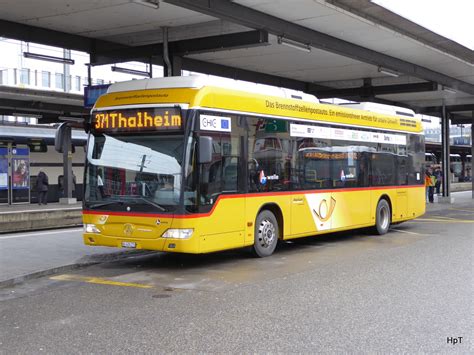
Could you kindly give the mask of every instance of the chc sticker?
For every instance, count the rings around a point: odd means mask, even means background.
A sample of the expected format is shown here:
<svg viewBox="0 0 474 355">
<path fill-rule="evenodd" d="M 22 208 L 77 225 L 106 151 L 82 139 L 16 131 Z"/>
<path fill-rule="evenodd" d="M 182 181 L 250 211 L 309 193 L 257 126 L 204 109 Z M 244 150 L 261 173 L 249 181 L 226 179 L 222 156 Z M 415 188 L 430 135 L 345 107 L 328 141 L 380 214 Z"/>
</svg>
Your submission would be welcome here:
<svg viewBox="0 0 474 355">
<path fill-rule="evenodd" d="M 206 115 L 200 115 L 200 129 L 203 130 L 212 131 L 231 132 L 231 118 L 229 117 L 216 116 Z"/>
</svg>

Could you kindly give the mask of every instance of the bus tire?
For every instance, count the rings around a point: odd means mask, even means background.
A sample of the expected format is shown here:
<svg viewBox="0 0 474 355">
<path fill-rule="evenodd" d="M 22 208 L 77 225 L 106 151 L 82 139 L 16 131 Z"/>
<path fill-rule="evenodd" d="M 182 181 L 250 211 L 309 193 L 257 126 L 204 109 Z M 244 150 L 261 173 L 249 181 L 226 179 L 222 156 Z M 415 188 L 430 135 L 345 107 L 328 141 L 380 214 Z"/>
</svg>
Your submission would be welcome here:
<svg viewBox="0 0 474 355">
<path fill-rule="evenodd" d="M 382 235 L 387 233 L 389 229 L 391 222 L 391 210 L 388 202 L 384 199 L 380 199 L 377 206 L 376 211 L 376 224 L 374 229 L 377 234 Z"/>
<path fill-rule="evenodd" d="M 256 219 L 254 237 L 253 253 L 259 257 L 266 257 L 272 255 L 276 247 L 278 242 L 279 232 L 279 226 L 276 218 L 273 213 L 268 210 L 262 210 L 258 215 Z"/>
</svg>

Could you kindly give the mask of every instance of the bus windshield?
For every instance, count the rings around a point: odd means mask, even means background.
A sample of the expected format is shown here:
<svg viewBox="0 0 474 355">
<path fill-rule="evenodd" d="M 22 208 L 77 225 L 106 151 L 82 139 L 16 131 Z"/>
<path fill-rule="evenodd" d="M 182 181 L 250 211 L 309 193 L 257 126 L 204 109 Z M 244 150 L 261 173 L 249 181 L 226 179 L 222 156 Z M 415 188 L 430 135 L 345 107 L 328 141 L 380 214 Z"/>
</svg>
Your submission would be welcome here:
<svg viewBox="0 0 474 355">
<path fill-rule="evenodd" d="M 87 153 L 85 201 L 86 209 L 104 209 L 114 211 L 149 212 L 172 212 L 176 210 L 180 200 L 183 151 L 184 141 L 183 135 L 143 134 L 132 135 L 126 134 L 109 135 L 101 133 L 102 134 L 90 134 Z"/>
</svg>

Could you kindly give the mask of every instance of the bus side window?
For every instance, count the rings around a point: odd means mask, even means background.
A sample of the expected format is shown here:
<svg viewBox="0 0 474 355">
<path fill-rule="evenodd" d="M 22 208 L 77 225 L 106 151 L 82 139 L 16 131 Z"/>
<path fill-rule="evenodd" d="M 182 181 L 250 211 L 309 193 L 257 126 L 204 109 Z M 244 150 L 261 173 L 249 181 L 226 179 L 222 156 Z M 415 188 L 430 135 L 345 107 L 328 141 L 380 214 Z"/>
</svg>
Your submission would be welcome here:
<svg viewBox="0 0 474 355">
<path fill-rule="evenodd" d="M 406 156 L 397 156 L 397 167 L 396 172 L 397 170 L 398 179 L 397 183 L 400 185 L 406 185 L 408 184 L 408 180 L 407 163 L 408 157 Z"/>
<path fill-rule="evenodd" d="M 386 186 L 395 185 L 395 157 L 392 153 L 378 152 L 376 153 L 372 153 L 371 165 L 371 186 Z"/>
<path fill-rule="evenodd" d="M 287 121 L 270 118 L 262 118 L 248 117 L 248 155 L 247 159 L 248 163 L 248 188 L 250 192 L 265 191 L 283 191 L 289 189 L 291 181 L 291 162 L 293 158 L 291 149 L 289 129 L 289 124 Z"/>
<path fill-rule="evenodd" d="M 206 136 L 212 136 L 213 147 L 212 154 L 212 162 L 201 165 L 201 196 L 204 197 L 205 204 L 213 204 L 222 190 L 222 167 L 223 151 L 222 147 L 223 145 L 222 141 L 223 141 L 222 133 L 210 133 L 206 132 Z"/>
<path fill-rule="evenodd" d="M 200 168 L 200 196 L 202 212 L 208 211 L 222 193 L 230 192 L 234 193 L 239 190 L 239 182 L 243 177 L 243 169 L 239 168 L 241 163 L 239 157 L 241 153 L 241 137 L 244 136 L 243 128 L 239 126 L 237 117 L 232 116 L 231 121 L 231 128 L 230 132 L 206 132 L 201 134 L 212 137 L 213 145 L 212 160 L 210 163 L 202 164 Z"/>
<path fill-rule="evenodd" d="M 223 191 L 236 191 L 238 188 L 238 165 L 239 160 L 238 157 L 230 157 L 224 158 L 223 179 L 223 185 L 224 183 Z"/>
</svg>

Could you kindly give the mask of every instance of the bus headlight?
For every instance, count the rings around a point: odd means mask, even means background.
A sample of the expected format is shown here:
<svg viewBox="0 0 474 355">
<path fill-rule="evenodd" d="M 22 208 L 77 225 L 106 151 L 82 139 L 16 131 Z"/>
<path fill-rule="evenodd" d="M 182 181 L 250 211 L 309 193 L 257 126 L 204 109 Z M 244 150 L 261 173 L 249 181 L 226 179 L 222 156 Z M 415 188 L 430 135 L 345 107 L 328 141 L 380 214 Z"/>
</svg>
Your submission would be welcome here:
<svg viewBox="0 0 474 355">
<path fill-rule="evenodd" d="M 168 229 L 162 236 L 163 238 L 182 239 L 187 239 L 191 237 L 193 232 L 193 229 Z"/>
<path fill-rule="evenodd" d="M 83 225 L 84 233 L 101 233 L 99 229 L 94 225 L 96 224 L 85 224 Z"/>
</svg>

